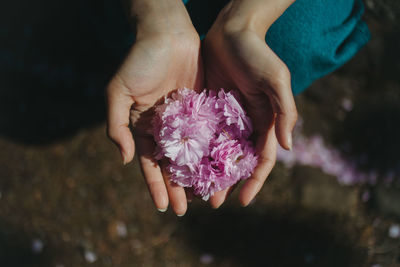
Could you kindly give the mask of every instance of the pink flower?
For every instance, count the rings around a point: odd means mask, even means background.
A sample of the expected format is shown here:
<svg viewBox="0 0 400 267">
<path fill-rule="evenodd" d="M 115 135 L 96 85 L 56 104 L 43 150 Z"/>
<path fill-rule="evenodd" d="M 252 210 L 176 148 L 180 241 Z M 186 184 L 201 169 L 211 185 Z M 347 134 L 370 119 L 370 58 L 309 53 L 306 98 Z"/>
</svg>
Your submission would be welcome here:
<svg viewBox="0 0 400 267">
<path fill-rule="evenodd" d="M 193 184 L 192 173 L 191 169 L 187 166 L 179 166 L 174 164 L 170 164 L 169 166 L 168 164 L 167 170 L 170 174 L 170 180 L 183 187 L 191 187 Z"/>
<path fill-rule="evenodd" d="M 307 138 L 301 135 L 301 121 L 296 125 L 295 130 L 297 132 L 293 141 L 293 151 L 291 152 L 286 151 L 279 147 L 277 153 L 277 159 L 283 162 L 286 166 L 291 167 L 296 164 L 308 165 L 320 168 L 326 173 L 337 177 L 338 182 L 344 185 L 350 185 L 366 183 L 373 185 L 377 182 L 378 174 L 376 171 L 366 172 L 361 171 L 357 166 L 357 161 L 349 159 L 341 155 L 340 151 L 325 144 L 322 136 L 316 135 Z"/>
<path fill-rule="evenodd" d="M 162 133 L 160 142 L 159 143 L 165 156 L 180 166 L 187 164 L 196 164 L 200 162 L 201 158 L 209 154 L 208 148 L 211 137 L 210 132 L 205 129 L 204 125 L 190 124 L 192 125 L 184 127 L 184 124 L 189 123 L 183 120 L 179 123 L 180 127 L 170 129 L 172 128 L 165 127 L 161 129 Z"/>
<path fill-rule="evenodd" d="M 205 90 L 199 94 L 194 91 L 185 88 L 173 93 L 171 98 L 166 98 L 164 103 L 156 108 L 156 115 L 153 121 L 154 138 L 157 144 L 156 153 L 156 158 L 160 159 L 164 157 L 168 159 L 170 163 L 167 168 L 172 181 L 183 187 L 192 187 L 195 194 L 200 195 L 205 200 L 216 192 L 229 187 L 241 180 L 249 177 L 257 164 L 257 158 L 254 154 L 254 150 L 251 142 L 246 140 L 251 135 L 252 129 L 251 122 L 237 99 L 238 95 L 231 92 L 226 93 L 222 88 L 218 93 Z"/>
<path fill-rule="evenodd" d="M 225 125 L 229 126 L 233 125 L 232 130 L 236 130 L 238 132 L 238 136 L 241 137 L 247 138 L 253 130 L 250 118 L 246 115 L 242 107 L 238 101 L 239 95 L 231 91 L 226 94 L 224 90 L 218 91 L 217 107 L 221 109 L 225 118 Z"/>
<path fill-rule="evenodd" d="M 226 184 L 227 182 L 232 184 L 223 187 L 228 187 L 236 183 L 241 177 L 237 164 L 243 156 L 243 151 L 240 144 L 238 140 L 229 140 L 214 147 L 210 155 L 213 161 L 210 161 L 210 165 L 216 172 L 219 171 L 223 173 L 220 175 L 219 179 Z M 223 181 L 224 177 L 229 177 L 228 181 Z"/>
<path fill-rule="evenodd" d="M 241 177 L 238 179 L 245 179 L 251 176 L 252 173 L 254 169 L 257 165 L 257 156 L 255 155 L 255 151 L 251 142 L 249 141 L 245 141 L 243 140 L 241 145 L 242 149 L 242 155 L 237 158 L 234 165 L 236 169 L 232 172 L 236 172 L 238 177 Z"/>
</svg>

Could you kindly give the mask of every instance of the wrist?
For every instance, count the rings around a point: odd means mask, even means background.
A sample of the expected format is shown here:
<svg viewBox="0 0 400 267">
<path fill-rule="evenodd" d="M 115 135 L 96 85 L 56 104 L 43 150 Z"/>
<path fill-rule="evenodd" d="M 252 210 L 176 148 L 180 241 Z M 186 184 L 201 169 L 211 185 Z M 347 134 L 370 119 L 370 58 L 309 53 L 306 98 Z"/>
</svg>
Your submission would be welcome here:
<svg viewBox="0 0 400 267">
<path fill-rule="evenodd" d="M 229 4 L 221 11 L 221 18 L 223 26 L 225 32 L 231 33 L 246 30 L 254 32 L 261 37 L 264 38 L 269 28 L 295 0 L 231 0 Z"/>
<path fill-rule="evenodd" d="M 125 0 L 129 2 L 126 6 L 128 14 L 128 18 L 134 28 L 136 35 L 136 39 L 140 39 L 149 36 L 157 34 L 167 35 L 180 34 L 194 34 L 196 31 L 187 12 L 187 11 L 181 0 Z"/>
</svg>

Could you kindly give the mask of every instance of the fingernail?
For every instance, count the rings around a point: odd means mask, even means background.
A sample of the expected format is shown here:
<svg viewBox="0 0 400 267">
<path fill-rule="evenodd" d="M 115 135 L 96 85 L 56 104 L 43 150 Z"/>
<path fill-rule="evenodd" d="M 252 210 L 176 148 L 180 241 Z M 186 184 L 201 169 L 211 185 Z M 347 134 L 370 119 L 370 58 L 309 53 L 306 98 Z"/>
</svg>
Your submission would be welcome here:
<svg viewBox="0 0 400 267">
<path fill-rule="evenodd" d="M 287 139 L 288 143 L 288 145 L 290 152 L 292 149 L 292 134 L 290 133 L 288 137 L 288 141 Z"/>
<path fill-rule="evenodd" d="M 123 152 L 121 152 L 122 159 L 123 161 L 123 165 L 126 165 L 127 163 L 127 159 Z"/>
<path fill-rule="evenodd" d="M 175 214 L 179 217 L 181 217 L 185 215 L 185 213 L 183 214 Z"/>
<path fill-rule="evenodd" d="M 255 197 L 252 198 L 252 199 L 248 201 L 249 202 L 245 204 L 241 203 L 241 206 L 244 207 L 242 208 L 247 207 L 255 203 L 256 199 L 255 201 Z"/>
<path fill-rule="evenodd" d="M 241 201 L 241 205 L 242 207 L 246 207 L 250 205 L 253 202 L 255 197 L 258 192 L 256 189 L 253 193 L 254 194 L 249 195 L 252 196 L 245 201 Z"/>
<path fill-rule="evenodd" d="M 240 203 L 241 207 L 245 208 L 246 206 L 247 208 L 248 202 L 247 204 L 243 203 Z"/>
<path fill-rule="evenodd" d="M 158 211 L 163 213 L 167 211 L 167 208 L 163 209 L 158 209 Z"/>
<path fill-rule="evenodd" d="M 219 203 L 219 204 L 214 206 L 212 205 L 211 204 L 212 209 L 216 209 L 215 210 L 219 209 L 222 204 L 223 203 Z"/>
</svg>

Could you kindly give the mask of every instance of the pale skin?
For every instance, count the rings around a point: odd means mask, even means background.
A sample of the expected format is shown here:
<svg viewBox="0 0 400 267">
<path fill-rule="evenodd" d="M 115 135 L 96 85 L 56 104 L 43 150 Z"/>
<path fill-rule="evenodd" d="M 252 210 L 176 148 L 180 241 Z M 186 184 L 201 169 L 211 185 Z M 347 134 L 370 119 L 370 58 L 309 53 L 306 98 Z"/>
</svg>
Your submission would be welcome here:
<svg viewBox="0 0 400 267">
<path fill-rule="evenodd" d="M 255 143 L 259 161 L 253 175 L 245 182 L 240 191 L 239 200 L 242 206 L 247 206 L 259 191 L 275 164 L 277 143 L 286 149 L 291 149 L 291 133 L 297 118 L 297 113 L 290 85 L 290 74 L 286 66 L 265 43 L 265 35 L 269 27 L 295 0 L 232 0 L 220 13 L 207 35 L 202 48 L 199 37 L 181 0 L 130 0 L 128 11 L 130 18 L 134 20 L 136 27 L 136 40 L 124 62 L 110 82 L 107 92 L 108 115 L 107 119 L 108 135 L 119 148 L 125 165 L 132 160 L 136 149 L 145 180 L 157 210 L 165 211 L 169 204 L 177 215 L 184 215 L 187 209 L 187 199 L 192 197 L 183 188 L 170 182 L 167 174 L 153 156 L 155 144 L 151 136 L 145 131 L 150 127 L 151 109 L 163 96 L 176 89 L 184 87 L 198 89 L 207 88 L 211 89 L 226 88 L 239 90 L 244 96 L 246 107 L 255 127 L 256 138 Z M 225 200 L 231 188 L 217 193 L 210 198 L 211 207 L 218 208 Z"/>
</svg>

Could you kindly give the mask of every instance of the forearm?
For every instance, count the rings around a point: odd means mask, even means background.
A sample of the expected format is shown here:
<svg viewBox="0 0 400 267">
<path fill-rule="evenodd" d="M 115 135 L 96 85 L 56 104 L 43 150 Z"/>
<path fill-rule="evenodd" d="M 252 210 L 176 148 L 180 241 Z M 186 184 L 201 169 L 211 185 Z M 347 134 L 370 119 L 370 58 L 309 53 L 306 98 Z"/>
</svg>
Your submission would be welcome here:
<svg viewBox="0 0 400 267">
<path fill-rule="evenodd" d="M 139 39 L 143 36 L 151 34 L 171 34 L 187 32 L 195 30 L 184 5 L 181 0 L 122 0 L 126 9 L 129 20 L 135 29 L 137 35 L 137 39 Z"/>
<path fill-rule="evenodd" d="M 225 24 L 228 30 L 236 31 L 245 29 L 253 31 L 260 35 L 264 36 L 269 28 L 284 12 L 295 0 L 233 0 L 224 8 L 222 16 L 226 23 Z"/>
</svg>

